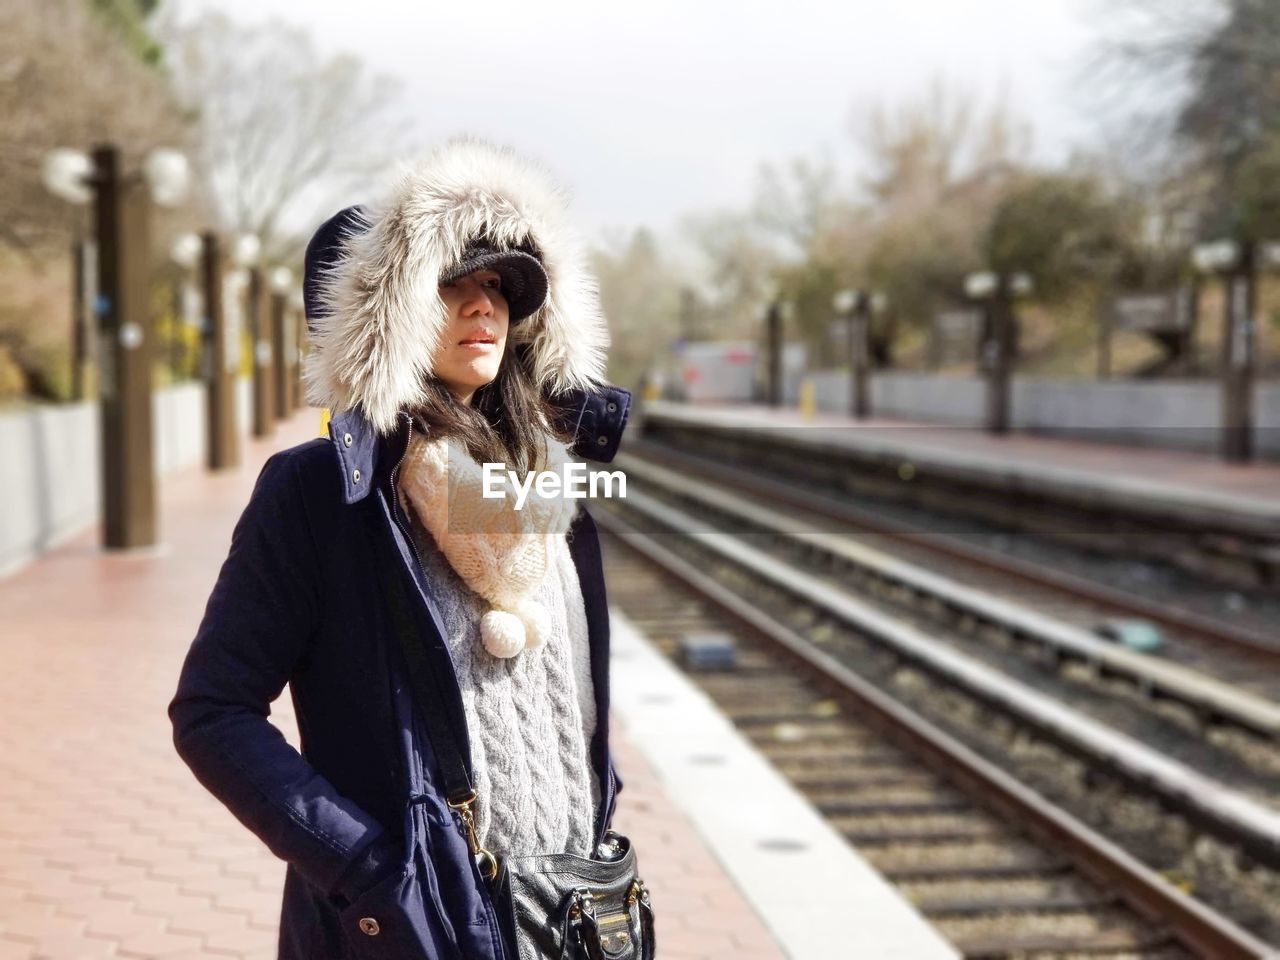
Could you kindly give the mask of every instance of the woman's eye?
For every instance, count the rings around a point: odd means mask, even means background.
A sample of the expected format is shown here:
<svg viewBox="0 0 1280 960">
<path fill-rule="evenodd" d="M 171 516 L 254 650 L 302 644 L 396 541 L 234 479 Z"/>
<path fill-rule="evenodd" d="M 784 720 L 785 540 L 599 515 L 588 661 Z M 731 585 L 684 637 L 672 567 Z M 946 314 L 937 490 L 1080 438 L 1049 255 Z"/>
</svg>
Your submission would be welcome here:
<svg viewBox="0 0 1280 960">
<path fill-rule="evenodd" d="M 502 286 L 501 278 L 497 277 L 493 277 L 485 281 L 485 285 L 492 289 L 500 290 Z"/>
</svg>

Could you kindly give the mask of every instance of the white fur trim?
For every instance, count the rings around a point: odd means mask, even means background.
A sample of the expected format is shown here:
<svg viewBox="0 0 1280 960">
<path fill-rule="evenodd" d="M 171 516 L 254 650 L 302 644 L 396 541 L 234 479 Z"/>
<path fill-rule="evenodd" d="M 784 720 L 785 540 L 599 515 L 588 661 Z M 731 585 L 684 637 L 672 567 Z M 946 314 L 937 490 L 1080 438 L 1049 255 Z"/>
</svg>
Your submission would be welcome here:
<svg viewBox="0 0 1280 960">
<path fill-rule="evenodd" d="M 375 429 L 386 433 L 393 428 L 398 410 L 424 401 L 423 385 L 448 315 L 437 291 L 440 272 L 457 261 L 468 240 L 483 232 L 505 247 L 530 239 L 540 252 L 549 282 L 548 299 L 539 310 L 510 328 L 508 352 L 518 343 L 530 343 L 529 368 L 537 387 L 555 395 L 572 388 L 593 389 L 603 385 L 609 335 L 584 248 L 565 218 L 566 198 L 542 168 L 504 148 L 467 136 L 451 140 L 402 174 L 389 197 L 368 209 L 369 229 L 345 240 L 345 254 L 319 281 L 323 315 L 315 319 L 314 347 L 303 369 L 309 401 L 335 412 L 360 406 Z"/>
</svg>

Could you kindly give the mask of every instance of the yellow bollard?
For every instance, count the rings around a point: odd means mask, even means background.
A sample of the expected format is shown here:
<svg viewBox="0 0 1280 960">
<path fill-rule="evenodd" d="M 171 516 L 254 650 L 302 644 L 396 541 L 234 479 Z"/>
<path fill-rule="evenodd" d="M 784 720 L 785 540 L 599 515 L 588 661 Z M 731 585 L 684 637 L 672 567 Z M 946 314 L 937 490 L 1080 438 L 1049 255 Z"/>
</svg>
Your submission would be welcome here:
<svg viewBox="0 0 1280 960">
<path fill-rule="evenodd" d="M 807 419 L 812 419 L 816 412 L 816 393 L 814 384 L 811 379 L 806 377 L 801 380 L 799 392 L 799 403 L 802 416 Z"/>
<path fill-rule="evenodd" d="M 331 412 L 329 408 L 322 408 L 320 427 L 320 436 L 327 436 L 329 423 L 331 418 Z"/>
</svg>

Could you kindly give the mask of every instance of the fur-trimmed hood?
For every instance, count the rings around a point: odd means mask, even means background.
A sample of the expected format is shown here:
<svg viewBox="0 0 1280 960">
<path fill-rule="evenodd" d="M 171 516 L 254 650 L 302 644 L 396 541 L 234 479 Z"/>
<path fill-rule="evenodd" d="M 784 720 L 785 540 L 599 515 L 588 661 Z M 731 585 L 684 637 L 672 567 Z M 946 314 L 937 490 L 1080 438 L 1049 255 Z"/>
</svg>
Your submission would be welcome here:
<svg viewBox="0 0 1280 960">
<path fill-rule="evenodd" d="M 509 328 L 507 352 L 521 358 L 538 388 L 553 398 L 570 389 L 591 390 L 603 385 L 609 335 L 582 244 L 566 219 L 567 197 L 541 167 L 506 148 L 468 137 L 449 140 L 426 159 L 403 172 L 387 198 L 362 210 L 362 222 L 342 238 L 340 255 L 315 278 L 320 308 L 309 319 L 313 347 L 303 371 L 309 401 L 336 412 L 358 406 L 378 432 L 390 432 L 399 410 L 425 402 L 423 386 L 448 316 L 437 291 L 441 271 L 457 262 L 469 241 L 484 234 L 503 249 L 528 242 L 539 252 L 548 278 L 548 297 L 540 309 Z"/>
</svg>

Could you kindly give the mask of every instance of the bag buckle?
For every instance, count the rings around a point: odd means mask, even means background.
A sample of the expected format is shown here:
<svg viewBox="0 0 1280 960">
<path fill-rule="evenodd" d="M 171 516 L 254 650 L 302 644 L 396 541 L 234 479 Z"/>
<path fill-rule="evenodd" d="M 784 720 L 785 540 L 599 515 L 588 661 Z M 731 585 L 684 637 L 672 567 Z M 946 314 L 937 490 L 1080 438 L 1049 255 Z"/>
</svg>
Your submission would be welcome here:
<svg viewBox="0 0 1280 960">
<path fill-rule="evenodd" d="M 588 887 L 578 886 L 571 889 L 568 915 L 571 921 L 577 920 L 583 915 L 594 918 L 594 896 Z"/>
<path fill-rule="evenodd" d="M 467 834 L 470 851 L 477 859 L 477 864 L 484 879 L 492 881 L 497 875 L 498 867 L 496 857 L 489 851 L 480 846 L 476 830 L 474 814 L 471 807 L 477 796 L 473 789 L 467 797 L 459 801 L 447 800 L 448 806 L 458 812 Z"/>
<path fill-rule="evenodd" d="M 629 906 L 635 903 L 639 900 L 647 906 L 650 906 L 650 896 L 648 888 L 640 878 L 636 876 L 628 889 L 625 902 Z"/>
</svg>

